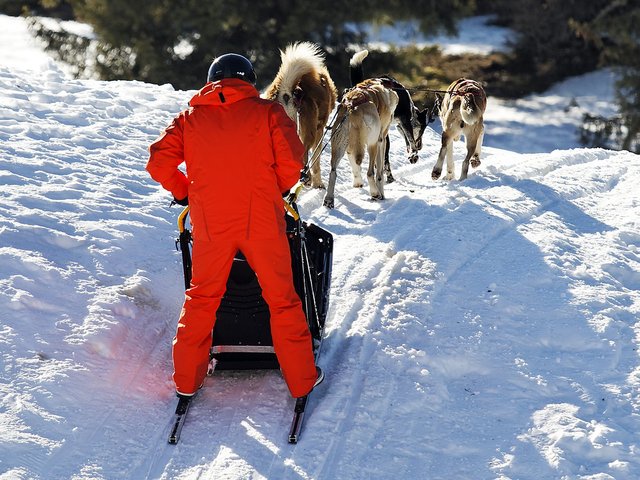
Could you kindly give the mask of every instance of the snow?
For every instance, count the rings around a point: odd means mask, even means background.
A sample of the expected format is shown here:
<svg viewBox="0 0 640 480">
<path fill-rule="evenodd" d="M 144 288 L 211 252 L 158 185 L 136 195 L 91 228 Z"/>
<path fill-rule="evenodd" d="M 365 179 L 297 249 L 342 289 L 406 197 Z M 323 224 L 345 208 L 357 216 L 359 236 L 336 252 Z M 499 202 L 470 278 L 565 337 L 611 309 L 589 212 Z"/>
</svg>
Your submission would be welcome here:
<svg viewBox="0 0 640 480">
<path fill-rule="evenodd" d="M 218 372 L 207 380 L 176 447 L 165 442 L 175 401 L 171 379 L 171 342 L 182 298 L 182 264 L 174 247 L 178 209 L 168 207 L 169 196 L 144 172 L 148 146 L 193 93 L 175 90 L 169 85 L 72 79 L 52 61 L 17 66 L 4 60 L 18 53 L 33 60 L 42 58 L 15 34 L 12 44 L 0 43 L 0 384 L 0 479 L 373 479 L 640 479 L 640 359 L 638 354 L 640 295 L 640 156 L 631 153 L 578 147 L 570 113 L 562 113 L 563 101 L 576 97 L 581 108 L 610 107 L 607 71 L 580 77 L 542 94 L 504 105 L 490 99 L 482 165 L 464 181 L 431 181 L 430 173 L 439 147 L 439 133 L 428 128 L 418 164 L 409 164 L 397 130 L 391 132 L 391 161 L 397 181 L 385 187 L 386 201 L 369 201 L 366 189 L 352 189 L 348 161 L 340 163 L 334 211 L 322 207 L 323 192 L 306 190 L 299 199 L 303 218 L 333 232 L 335 244 L 330 306 L 321 361 L 328 377 L 314 395 L 299 445 L 285 443 L 293 405 L 278 371 Z M 0 17 L 3 32 L 15 27 L 15 19 Z M 464 143 L 455 145 L 458 175 Z M 327 155 L 322 158 L 323 173 L 328 174 Z"/>
<path fill-rule="evenodd" d="M 509 43 L 513 38 L 513 32 L 509 29 L 491 24 L 493 17 L 487 15 L 461 19 L 457 26 L 458 32 L 457 36 L 449 36 L 444 34 L 426 35 L 420 31 L 419 23 L 415 21 L 398 21 L 388 25 L 359 24 L 360 28 L 366 32 L 371 47 L 386 50 L 392 44 L 399 46 L 414 45 L 421 47 L 437 44 L 445 54 L 458 54 L 467 53 L 488 54 L 492 52 L 508 50 Z"/>
</svg>

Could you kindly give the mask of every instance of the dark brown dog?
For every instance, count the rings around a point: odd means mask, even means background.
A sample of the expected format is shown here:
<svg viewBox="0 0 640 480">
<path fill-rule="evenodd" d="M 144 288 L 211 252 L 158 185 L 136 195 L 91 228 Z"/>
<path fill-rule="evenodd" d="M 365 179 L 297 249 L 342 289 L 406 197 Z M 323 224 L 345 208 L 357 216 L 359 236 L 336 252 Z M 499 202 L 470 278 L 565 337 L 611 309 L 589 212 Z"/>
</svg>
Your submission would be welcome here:
<svg viewBox="0 0 640 480">
<path fill-rule="evenodd" d="M 275 78 L 262 97 L 277 101 L 283 105 L 289 117 L 297 123 L 299 136 L 305 147 L 305 161 L 309 162 L 309 152 L 313 153 L 321 142 L 328 119 L 335 106 L 337 95 L 337 90 L 324 64 L 324 57 L 318 46 L 309 42 L 302 42 L 289 45 L 281 55 L 282 64 Z M 320 159 L 315 157 L 311 169 L 311 186 L 315 188 L 324 188 L 320 170 Z"/>
</svg>

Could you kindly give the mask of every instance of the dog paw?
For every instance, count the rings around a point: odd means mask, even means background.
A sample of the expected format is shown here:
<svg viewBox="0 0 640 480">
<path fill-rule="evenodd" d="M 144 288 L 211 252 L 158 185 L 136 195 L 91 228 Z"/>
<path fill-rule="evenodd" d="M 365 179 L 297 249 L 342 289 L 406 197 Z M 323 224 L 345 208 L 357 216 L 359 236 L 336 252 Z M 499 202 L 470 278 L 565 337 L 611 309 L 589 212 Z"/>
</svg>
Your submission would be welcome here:
<svg viewBox="0 0 640 480">
<path fill-rule="evenodd" d="M 390 174 L 386 176 L 386 183 L 389 184 L 394 182 L 395 180 L 395 178 Z"/>
<path fill-rule="evenodd" d="M 409 155 L 409 158 L 408 158 L 411 164 L 415 164 L 418 160 L 418 158 L 419 158 L 417 153 L 413 153 Z"/>
<path fill-rule="evenodd" d="M 323 204 L 326 207 L 330 209 L 333 209 L 334 207 L 334 199 L 332 198 L 325 198 Z"/>
<path fill-rule="evenodd" d="M 438 180 L 440 177 L 442 172 L 440 171 L 442 170 L 435 170 L 435 168 L 432 172 L 432 176 L 431 174 L 433 180 Z"/>
<path fill-rule="evenodd" d="M 379 194 L 375 195 L 372 195 L 371 198 L 373 200 L 378 200 L 376 201 L 382 200 L 386 199 L 385 198 L 383 194 Z"/>
<path fill-rule="evenodd" d="M 472 158 L 470 161 L 471 166 L 474 168 L 476 168 L 480 166 L 481 165 L 481 161 L 477 158 Z"/>
<path fill-rule="evenodd" d="M 364 186 L 363 182 L 354 182 L 353 185 L 354 188 L 362 188 Z"/>
<path fill-rule="evenodd" d="M 448 174 L 444 177 L 444 181 L 445 180 L 449 181 L 454 179 L 455 177 L 453 173 L 446 173 Z"/>
<path fill-rule="evenodd" d="M 324 189 L 326 188 L 323 182 L 313 182 L 311 185 L 312 188 L 319 189 Z"/>
</svg>

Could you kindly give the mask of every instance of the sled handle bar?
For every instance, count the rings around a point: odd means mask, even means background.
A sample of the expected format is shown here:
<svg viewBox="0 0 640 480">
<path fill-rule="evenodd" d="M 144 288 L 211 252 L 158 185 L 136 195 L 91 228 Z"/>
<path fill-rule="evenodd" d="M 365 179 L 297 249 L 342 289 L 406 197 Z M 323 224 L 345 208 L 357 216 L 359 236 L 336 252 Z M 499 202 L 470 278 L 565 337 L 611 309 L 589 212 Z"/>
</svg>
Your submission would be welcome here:
<svg viewBox="0 0 640 480">
<path fill-rule="evenodd" d="M 190 209 L 187 205 L 183 210 L 178 217 L 178 230 L 180 234 L 182 234 L 186 228 L 186 217 L 188 214 Z"/>
<path fill-rule="evenodd" d="M 305 184 L 301 181 L 298 181 L 291 189 L 289 193 L 284 201 L 284 205 L 286 210 L 294 219 L 294 220 L 298 221 L 300 217 L 296 209 L 292 204 L 296 202 L 299 195 Z"/>
</svg>

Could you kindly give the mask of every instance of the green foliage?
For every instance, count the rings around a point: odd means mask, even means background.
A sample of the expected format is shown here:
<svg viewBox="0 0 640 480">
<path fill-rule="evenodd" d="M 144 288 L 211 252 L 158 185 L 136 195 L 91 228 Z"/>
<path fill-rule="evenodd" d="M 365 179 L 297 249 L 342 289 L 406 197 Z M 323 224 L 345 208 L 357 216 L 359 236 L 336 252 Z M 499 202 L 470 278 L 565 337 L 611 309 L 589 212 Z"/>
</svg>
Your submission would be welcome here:
<svg viewBox="0 0 640 480">
<path fill-rule="evenodd" d="M 616 97 L 621 112 L 619 117 L 607 120 L 614 123 L 618 122 L 621 126 L 614 136 L 620 148 L 640 153 L 640 5 L 637 1 L 621 0 L 609 1 L 589 22 L 576 22 L 573 26 L 580 35 L 598 46 L 601 51 L 601 64 L 615 67 L 619 78 L 616 85 L 617 89 Z M 600 125 L 600 130 L 606 133 L 606 129 Z"/>
<path fill-rule="evenodd" d="M 516 2 L 497 0 L 494 6 L 500 19 L 517 32 L 517 36 L 513 44 L 513 54 L 507 65 L 507 69 L 532 76 L 538 83 L 537 90 L 546 89 L 552 84 L 564 78 L 594 70 L 598 66 L 599 54 L 598 46 L 578 35 L 572 25 L 593 19 L 597 14 L 611 0 L 592 0 L 588 2 L 581 0 L 523 0 Z"/>
<path fill-rule="evenodd" d="M 456 0 L 439 5 L 431 0 L 393 0 L 386 2 L 367 0 L 336 1 L 316 0 L 312 2 L 289 0 L 238 0 L 234 1 L 222 0 L 172 2 L 168 0 L 69 0 L 78 19 L 93 26 L 97 39 L 96 53 L 92 63 L 102 79 L 136 79 L 156 83 L 170 83 L 181 89 L 196 88 L 203 84 L 209 64 L 218 55 L 230 52 L 242 53 L 253 62 L 258 74 L 258 87 L 265 87 L 275 75 L 280 64 L 280 51 L 289 43 L 308 40 L 317 43 L 325 50 L 327 65 L 339 88 L 348 85 L 349 47 L 364 42 L 364 35 L 358 26 L 360 22 L 388 23 L 394 19 L 415 18 L 417 11 L 422 27 L 429 31 L 451 27 L 460 15 L 470 12 L 474 4 L 474 0 Z M 52 49 L 60 48 L 57 37 L 51 44 Z M 46 38 L 46 34 L 40 29 L 40 35 Z M 83 58 L 79 53 L 72 56 Z"/>
<path fill-rule="evenodd" d="M 638 150 L 640 141 L 640 2 L 632 0 L 522 0 L 515 2 L 509 0 L 482 0 L 480 7 L 487 11 L 496 13 L 498 22 L 517 31 L 517 38 L 513 45 L 513 54 L 502 58 L 493 70 L 488 71 L 489 83 L 501 83 L 506 87 L 515 86 L 511 94 L 517 95 L 528 90 L 542 91 L 563 78 L 591 71 L 600 66 L 606 65 L 615 67 L 620 74 L 617 90 L 617 101 L 621 115 L 610 119 L 604 119 L 587 115 L 580 135 L 588 145 L 616 145 L 624 149 Z"/>
<path fill-rule="evenodd" d="M 30 30 L 45 41 L 48 49 L 55 51 L 57 55 L 62 61 L 71 66 L 76 77 L 80 77 L 89 76 L 86 72 L 87 66 L 86 52 L 90 44 L 90 40 L 64 31 L 47 28 L 35 17 L 28 17 L 27 22 Z"/>
<path fill-rule="evenodd" d="M 21 1 L 9 0 L 0 0 L 0 13 L 12 16 L 19 16 L 27 12 L 36 10 L 40 7 L 39 0 L 25 0 Z"/>
<path fill-rule="evenodd" d="M 623 135 L 624 129 L 621 116 L 617 116 L 610 118 L 597 115 L 592 115 L 587 113 L 583 115 L 583 125 L 578 129 L 579 139 L 581 144 L 590 147 L 595 147 L 611 149 L 615 149 L 619 140 Z"/>
<path fill-rule="evenodd" d="M 357 2 L 356 6 L 351 2 L 344 2 L 343 8 L 365 12 L 369 19 L 381 24 L 390 24 L 398 20 L 418 20 L 421 31 L 426 34 L 435 34 L 443 31 L 452 34 L 456 33 L 456 19 L 473 14 L 476 9 L 476 2 L 472 0 L 450 0 L 446 1 L 422 0 L 387 0 L 383 2 L 375 0 Z"/>
<path fill-rule="evenodd" d="M 73 18 L 73 14 L 72 9 L 67 0 L 0 0 L 0 13 L 12 16 L 16 16 L 32 14 L 55 17 L 67 20 Z"/>
</svg>

